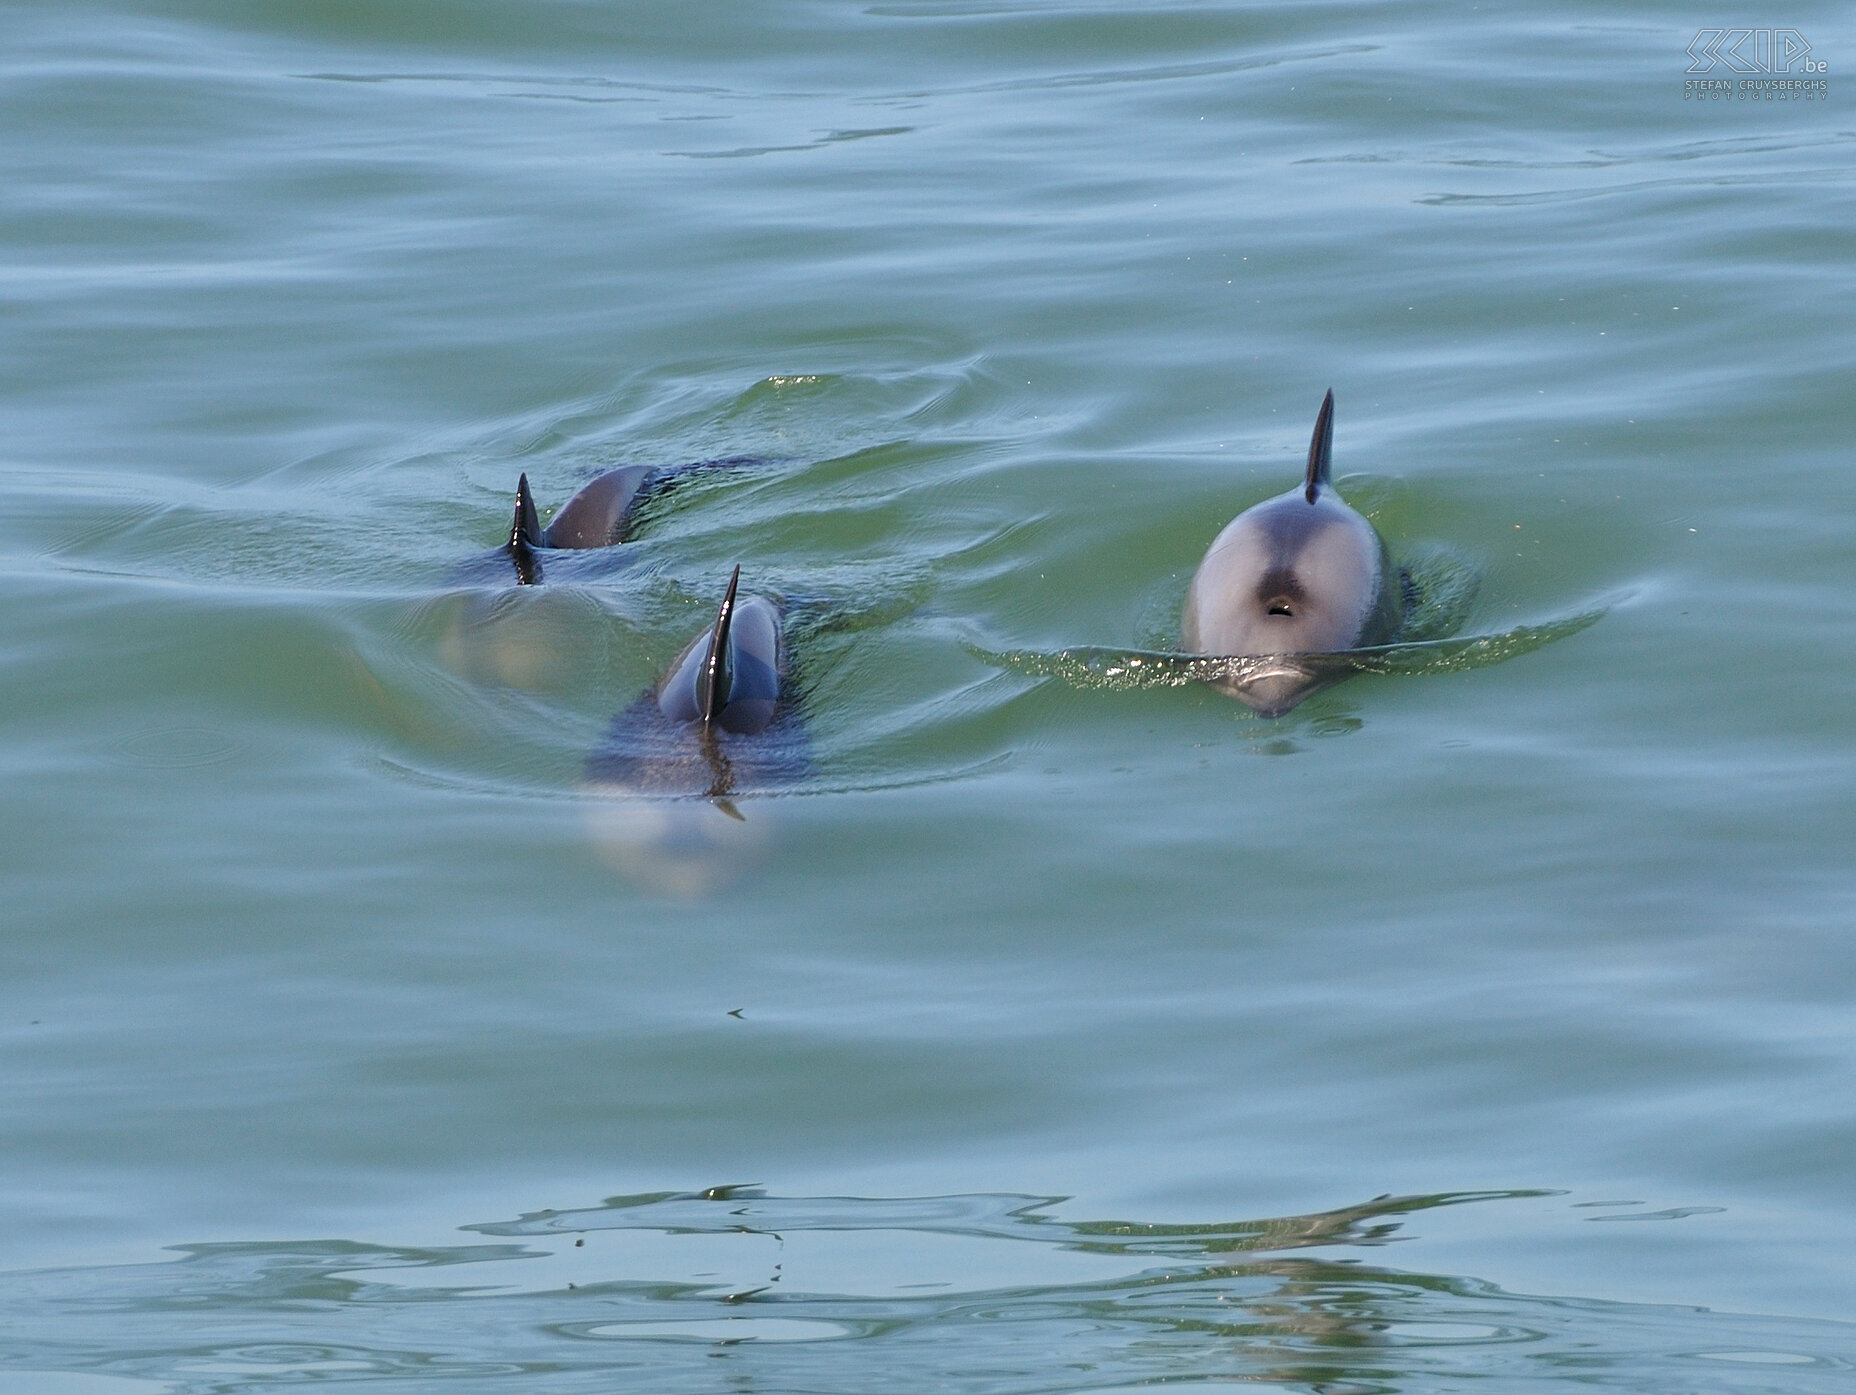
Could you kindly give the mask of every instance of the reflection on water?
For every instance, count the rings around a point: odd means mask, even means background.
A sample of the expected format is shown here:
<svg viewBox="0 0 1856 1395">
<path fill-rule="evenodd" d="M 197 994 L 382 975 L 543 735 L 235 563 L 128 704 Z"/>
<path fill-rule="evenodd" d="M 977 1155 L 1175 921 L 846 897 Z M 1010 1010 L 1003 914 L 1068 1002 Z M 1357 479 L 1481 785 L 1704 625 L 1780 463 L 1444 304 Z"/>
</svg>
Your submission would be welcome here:
<svg viewBox="0 0 1856 1395">
<path fill-rule="evenodd" d="M 704 897 L 733 884 L 763 863 L 770 849 L 770 833 L 763 803 L 746 809 L 728 800 L 657 798 L 595 791 L 587 803 L 587 831 L 597 857 L 639 886 L 661 893 L 686 898 Z"/>
<path fill-rule="evenodd" d="M 1326 1395 L 1453 1388 L 1471 1373 L 1518 1390 L 1576 1369 L 1587 1389 L 1807 1392 L 1847 1388 L 1856 1329 L 1844 1324 L 1506 1293 L 1479 1280 L 1365 1264 L 1357 1254 L 1403 1240 L 1410 1220 L 1433 1208 L 1551 1195 L 1533 1191 L 1388 1197 L 1316 1215 L 1198 1224 L 1063 1220 L 1059 1198 L 990 1194 L 897 1199 L 765 1196 L 752 1187 L 724 1186 L 691 1193 L 656 1193 L 465 1227 L 485 1238 L 470 1244 L 415 1249 L 336 1241 L 190 1245 L 168 1263 L 18 1273 L 0 1279 L 16 1337 L 0 1359 L 10 1371 L 96 1371 L 204 1392 L 256 1391 L 309 1380 L 386 1381 L 395 1392 L 469 1388 L 537 1392 L 655 1390 L 1044 1392 L 1203 1382 L 1259 1384 Z"/>
</svg>

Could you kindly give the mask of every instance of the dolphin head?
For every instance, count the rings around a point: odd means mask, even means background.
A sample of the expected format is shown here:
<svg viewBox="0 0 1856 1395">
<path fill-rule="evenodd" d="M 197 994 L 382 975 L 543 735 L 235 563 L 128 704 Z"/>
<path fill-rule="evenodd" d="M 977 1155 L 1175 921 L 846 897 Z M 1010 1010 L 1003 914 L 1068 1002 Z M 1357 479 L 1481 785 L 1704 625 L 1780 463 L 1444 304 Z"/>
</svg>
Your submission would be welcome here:
<svg viewBox="0 0 1856 1395">
<path fill-rule="evenodd" d="M 1329 481 L 1333 398 L 1329 392 L 1317 421 L 1304 484 L 1241 513 L 1221 531 L 1203 558 L 1189 586 L 1182 616 L 1181 648 L 1187 652 L 1228 656 L 1270 656 L 1275 662 L 1237 666 L 1213 685 L 1268 717 L 1284 714 L 1317 688 L 1335 680 L 1334 668 L 1299 662 L 1296 656 L 1333 654 L 1390 641 L 1402 618 L 1402 593 L 1387 582 L 1392 573 L 1384 543 L 1370 523 L 1342 500 Z"/>
</svg>

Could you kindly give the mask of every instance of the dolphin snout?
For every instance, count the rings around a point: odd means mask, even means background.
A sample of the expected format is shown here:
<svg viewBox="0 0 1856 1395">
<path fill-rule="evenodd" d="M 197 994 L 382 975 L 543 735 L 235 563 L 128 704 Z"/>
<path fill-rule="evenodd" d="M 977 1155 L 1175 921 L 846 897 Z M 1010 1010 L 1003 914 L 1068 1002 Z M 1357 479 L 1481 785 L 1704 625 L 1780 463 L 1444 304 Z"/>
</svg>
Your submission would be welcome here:
<svg viewBox="0 0 1856 1395">
<path fill-rule="evenodd" d="M 1321 679 L 1311 671 L 1294 664 L 1276 663 L 1262 668 L 1224 678 L 1213 683 L 1220 691 L 1239 700 L 1263 717 L 1272 718 L 1285 715 L 1321 684 Z"/>
</svg>

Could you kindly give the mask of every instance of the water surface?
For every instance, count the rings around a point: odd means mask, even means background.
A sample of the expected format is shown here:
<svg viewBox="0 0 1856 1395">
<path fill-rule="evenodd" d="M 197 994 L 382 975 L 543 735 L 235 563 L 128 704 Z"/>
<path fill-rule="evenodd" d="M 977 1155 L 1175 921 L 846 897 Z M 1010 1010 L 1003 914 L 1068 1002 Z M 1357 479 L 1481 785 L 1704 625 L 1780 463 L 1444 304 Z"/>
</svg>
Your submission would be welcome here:
<svg viewBox="0 0 1856 1395">
<path fill-rule="evenodd" d="M 726 5 L 653 11 L 552 0 L 303 5 L 12 4 L 0 91 L 0 411 L 6 423 L 4 729 L 5 1380 L 32 1395 L 253 1390 L 335 1378 L 398 1391 L 644 1389 L 1100 1391 L 1162 1381 L 1313 1391 L 1841 1389 L 1855 1354 L 1852 875 L 1851 289 L 1856 209 L 1835 10 L 1785 16 L 1833 68 L 1823 101 L 1685 103 L 1686 46 L 1714 16 L 1653 6 L 1464 14 L 1442 6 Z M 1457 632 L 1473 638 L 1603 617 L 1499 662 L 1358 675 L 1270 722 L 1201 686 L 1081 684 L 997 656 L 1167 649 L 1191 569 L 1230 516 L 1294 483 L 1321 392 L 1335 389 L 1335 477 L 1402 558 L 1442 558 L 1476 581 Z M 799 785 L 686 815 L 746 833 L 715 877 L 653 878 L 581 780 L 598 735 L 711 616 L 731 566 L 830 615 L 795 653 L 813 770 Z M 611 570 L 504 596 L 460 596 L 454 568 L 504 538 L 517 474 L 552 508 L 603 468 L 737 458 L 652 502 Z"/>
</svg>

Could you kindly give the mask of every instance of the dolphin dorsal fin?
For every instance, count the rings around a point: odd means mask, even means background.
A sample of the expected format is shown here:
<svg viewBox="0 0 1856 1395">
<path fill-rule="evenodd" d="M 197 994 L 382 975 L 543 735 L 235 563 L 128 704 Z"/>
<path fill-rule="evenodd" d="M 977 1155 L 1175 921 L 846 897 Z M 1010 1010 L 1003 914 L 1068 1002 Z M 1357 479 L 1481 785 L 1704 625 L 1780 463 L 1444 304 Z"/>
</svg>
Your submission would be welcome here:
<svg viewBox="0 0 1856 1395">
<path fill-rule="evenodd" d="M 699 680 L 699 705 L 703 726 L 709 727 L 727 702 L 733 679 L 733 667 L 728 658 L 728 641 L 741 567 L 736 564 L 712 629 L 708 651 Z"/>
<path fill-rule="evenodd" d="M 519 478 L 510 535 L 506 548 L 514 563 L 519 584 L 525 585 L 537 583 L 541 577 L 540 562 L 534 551 L 543 542 L 537 513 L 527 479 L 524 472 Z"/>
<path fill-rule="evenodd" d="M 1305 480 L 1305 495 L 1308 503 L 1313 504 L 1316 500 L 1321 486 L 1329 483 L 1332 437 L 1333 395 L 1331 387 L 1327 392 L 1317 418 L 1309 450 Z"/>
</svg>

